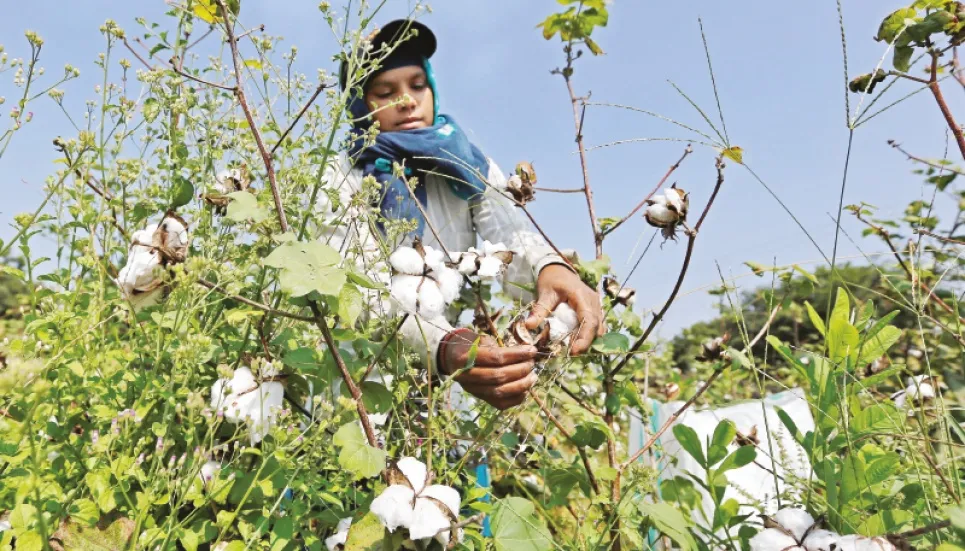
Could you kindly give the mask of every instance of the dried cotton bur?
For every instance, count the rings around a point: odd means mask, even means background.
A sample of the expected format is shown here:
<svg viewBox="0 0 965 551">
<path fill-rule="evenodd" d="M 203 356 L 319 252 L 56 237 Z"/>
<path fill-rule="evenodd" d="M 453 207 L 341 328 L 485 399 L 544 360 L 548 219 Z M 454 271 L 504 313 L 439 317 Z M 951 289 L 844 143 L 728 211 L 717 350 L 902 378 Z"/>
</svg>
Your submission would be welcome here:
<svg viewBox="0 0 965 551">
<path fill-rule="evenodd" d="M 506 184 L 507 190 L 516 202 L 522 205 L 532 202 L 535 198 L 535 192 L 534 187 L 537 182 L 537 178 L 536 173 L 531 163 L 527 162 L 521 162 L 516 165 L 514 174 L 509 177 Z"/>
<path fill-rule="evenodd" d="M 120 271 L 116 280 L 124 297 L 131 302 L 136 310 L 157 304 L 164 295 L 164 269 L 184 261 L 187 255 L 189 240 L 188 226 L 184 219 L 172 212 L 167 212 L 159 223 L 150 225 L 144 229 L 134 232 L 126 264 Z"/>
<path fill-rule="evenodd" d="M 216 213 L 224 216 L 226 207 L 230 201 L 229 194 L 240 191 L 249 191 L 253 193 L 254 189 L 250 187 L 250 173 L 246 164 L 241 164 L 240 167 L 223 170 L 216 175 L 215 182 L 213 186 L 215 193 L 206 193 L 201 195 L 201 198 L 208 204 L 214 207 Z"/>
<path fill-rule="evenodd" d="M 623 286 L 616 279 L 609 277 L 605 277 L 603 283 L 603 288 L 606 295 L 611 298 L 614 304 L 619 304 L 628 307 L 632 305 L 635 299 L 635 290 L 631 288 Z"/>
</svg>

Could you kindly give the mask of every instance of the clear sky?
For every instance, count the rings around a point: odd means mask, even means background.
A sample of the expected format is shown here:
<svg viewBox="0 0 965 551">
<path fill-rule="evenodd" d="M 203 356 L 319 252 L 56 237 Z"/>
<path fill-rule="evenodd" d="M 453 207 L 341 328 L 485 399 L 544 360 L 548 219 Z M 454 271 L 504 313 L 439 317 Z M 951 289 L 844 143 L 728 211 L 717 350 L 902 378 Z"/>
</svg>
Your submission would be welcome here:
<svg viewBox="0 0 965 551">
<path fill-rule="evenodd" d="M 609 25 L 594 35 L 607 55 L 579 60 L 573 80 L 579 94 L 592 90 L 592 100 L 629 105 L 652 111 L 711 132 L 693 108 L 666 82 L 671 79 L 714 118 L 716 109 L 697 19 L 702 16 L 714 63 L 717 84 L 731 142 L 744 148 L 746 161 L 788 206 L 829 256 L 834 238 L 834 224 L 827 214 L 836 212 L 847 143 L 841 42 L 835 1 L 792 2 L 781 8 L 775 2 L 661 2 L 614 0 Z M 454 115 L 482 149 L 508 171 L 521 159 L 534 162 L 542 187 L 574 188 L 582 183 L 568 96 L 562 79 L 548 72 L 563 61 L 558 39 L 547 43 L 534 26 L 561 6 L 553 0 L 437 0 L 424 20 L 438 36 L 440 48 L 434 59 L 444 112 Z M 716 265 L 744 288 L 765 282 L 749 275 L 743 261 L 815 264 L 822 256 L 798 226 L 745 170 L 731 163 L 723 189 L 699 237 L 682 296 L 659 332 L 669 338 L 679 327 L 713 315 L 714 300 L 704 289 L 720 283 Z M 132 32 L 136 15 L 160 22 L 167 6 L 159 0 L 34 1 L 21 3 L 0 20 L 0 41 L 13 58 L 29 54 L 22 31 L 32 28 L 46 39 L 41 60 L 50 79 L 68 62 L 82 69 L 82 77 L 64 86 L 71 115 L 82 117 L 84 100 L 92 97 L 100 76 L 93 62 L 104 44 L 97 27 L 110 17 Z M 908 162 L 885 142 L 893 137 L 921 156 L 941 157 L 945 148 L 945 123 L 929 94 L 923 92 L 857 130 L 844 201 L 875 203 L 887 216 L 900 216 L 905 204 L 926 192 Z M 73 131 L 53 101 L 45 98 L 32 108 L 36 118 L 17 136 L 0 163 L 0 239 L 12 237 L 11 217 L 38 205 L 43 178 L 53 171 L 51 138 Z M 646 194 L 683 151 L 683 143 L 652 141 L 617 146 L 589 152 L 590 175 L 599 216 L 622 216 Z M 312 0 L 242 1 L 242 19 L 248 28 L 264 22 L 268 32 L 300 47 L 296 69 L 314 76 L 316 67 L 334 70 L 335 43 Z M 885 49 L 872 40 L 881 18 L 904 3 L 890 0 L 843 0 L 851 76 L 872 70 Z M 583 196 L 540 193 L 531 209 L 559 247 L 575 247 L 585 256 L 592 255 L 592 241 Z M 588 146 L 631 138 L 689 137 L 684 130 L 639 113 L 598 107 L 587 110 L 584 133 Z M 685 247 L 668 242 L 662 249 L 654 245 L 629 283 L 639 291 L 637 309 L 659 308 L 674 282 Z M 691 193 L 691 210 L 700 212 L 714 184 L 713 150 L 699 148 L 671 178 Z M 611 236 L 606 247 L 619 275 L 627 274 L 636 242 L 648 239 L 651 231 L 638 216 Z M 5 116 L 19 92 L 10 72 L 0 75 L 0 95 L 8 98 L 2 109 Z M 965 117 L 962 88 L 950 79 L 944 86 L 953 110 Z M 409 1 L 388 0 L 379 23 L 409 13 Z M 860 254 L 842 235 L 839 258 Z M 866 252 L 880 252 L 883 248 L 869 239 L 858 242 Z M 843 227 L 858 239 L 860 227 L 847 217 Z M 900 82 L 892 100 L 914 89 Z M 959 161 L 953 143 L 948 156 Z"/>
</svg>

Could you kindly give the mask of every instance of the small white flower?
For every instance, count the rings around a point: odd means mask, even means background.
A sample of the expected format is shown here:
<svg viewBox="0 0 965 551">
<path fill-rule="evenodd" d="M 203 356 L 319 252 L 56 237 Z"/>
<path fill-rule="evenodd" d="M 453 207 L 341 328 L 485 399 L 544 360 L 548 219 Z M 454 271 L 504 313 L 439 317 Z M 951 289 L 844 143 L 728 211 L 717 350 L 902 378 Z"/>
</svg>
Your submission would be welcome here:
<svg viewBox="0 0 965 551">
<path fill-rule="evenodd" d="M 803 542 L 803 545 L 807 551 L 833 551 L 831 547 L 837 544 L 837 540 L 841 537 L 836 533 L 822 529 L 812 529 L 807 535 Z"/>
<path fill-rule="evenodd" d="M 352 517 L 340 519 L 337 525 L 335 534 L 325 539 L 325 544 L 329 551 L 335 551 L 346 543 L 348 535 L 352 522 Z"/>
<path fill-rule="evenodd" d="M 780 510 L 772 517 L 774 521 L 784 528 L 800 543 L 806 531 L 814 525 L 814 518 L 803 509 L 793 508 L 786 508 Z"/>
<path fill-rule="evenodd" d="M 453 518 L 457 518 L 461 499 L 458 491 L 450 487 L 442 485 L 426 485 L 428 474 L 425 464 L 413 457 L 406 457 L 399 460 L 396 465 L 401 483 L 392 484 L 377 497 L 370 505 L 370 511 L 377 516 L 384 526 L 392 533 L 399 528 L 408 529 L 410 538 L 414 540 L 436 539 L 445 546 L 450 543 L 449 527 Z M 457 541 L 462 541 L 462 534 L 460 530 L 455 536 Z"/>
<path fill-rule="evenodd" d="M 751 551 L 789 551 L 801 549 L 795 539 L 781 530 L 776 528 L 767 528 L 757 534 L 749 540 L 749 543 Z"/>
<path fill-rule="evenodd" d="M 416 276 L 420 276 L 425 273 L 426 263 L 423 257 L 414 249 L 410 247 L 399 247 L 389 256 L 389 262 L 393 269 L 398 273 Z"/>
<path fill-rule="evenodd" d="M 250 436 L 252 444 L 256 444 L 262 440 L 276 420 L 278 412 L 282 407 L 284 399 L 284 387 L 282 383 L 273 381 L 258 383 L 248 367 L 242 366 L 235 370 L 231 380 L 220 379 L 213 384 L 211 392 L 211 405 L 213 409 L 224 412 L 225 419 L 234 424 L 250 421 Z"/>
</svg>

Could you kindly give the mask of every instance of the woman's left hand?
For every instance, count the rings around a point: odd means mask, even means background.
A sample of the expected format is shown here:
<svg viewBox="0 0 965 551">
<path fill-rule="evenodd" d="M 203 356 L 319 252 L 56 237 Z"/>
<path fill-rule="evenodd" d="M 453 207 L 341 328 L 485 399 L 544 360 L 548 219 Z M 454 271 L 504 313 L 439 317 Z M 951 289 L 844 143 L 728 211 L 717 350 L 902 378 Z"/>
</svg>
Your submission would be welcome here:
<svg viewBox="0 0 965 551">
<path fill-rule="evenodd" d="M 580 325 L 576 336 L 571 339 L 570 350 L 571 354 L 578 355 L 588 350 L 596 336 L 605 334 L 605 327 L 600 298 L 596 292 L 583 283 L 579 276 L 565 266 L 558 264 L 550 264 L 541 270 L 537 279 L 537 300 L 525 324 L 531 330 L 536 329 L 553 311 L 560 303 L 567 303 L 576 312 Z"/>
</svg>

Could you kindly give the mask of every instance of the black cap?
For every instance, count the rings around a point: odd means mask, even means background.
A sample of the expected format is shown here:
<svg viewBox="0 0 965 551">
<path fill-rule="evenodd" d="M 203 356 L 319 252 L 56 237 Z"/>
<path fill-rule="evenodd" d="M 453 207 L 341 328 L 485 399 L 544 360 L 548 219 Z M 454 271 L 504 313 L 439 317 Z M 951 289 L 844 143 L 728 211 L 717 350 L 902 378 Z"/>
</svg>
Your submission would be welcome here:
<svg viewBox="0 0 965 551">
<path fill-rule="evenodd" d="M 398 19 L 390 22 L 373 32 L 368 38 L 372 44 L 372 51 L 377 52 L 383 44 L 389 44 L 389 48 L 397 43 L 392 55 L 403 54 L 410 55 L 415 54 L 429 59 L 435 53 L 437 46 L 436 38 L 433 32 L 425 25 L 417 21 L 409 19 Z M 339 74 L 340 87 L 344 90 L 347 78 L 347 64 L 344 60 L 340 63 Z M 415 31 L 415 35 L 402 41 L 410 30 Z"/>
</svg>

